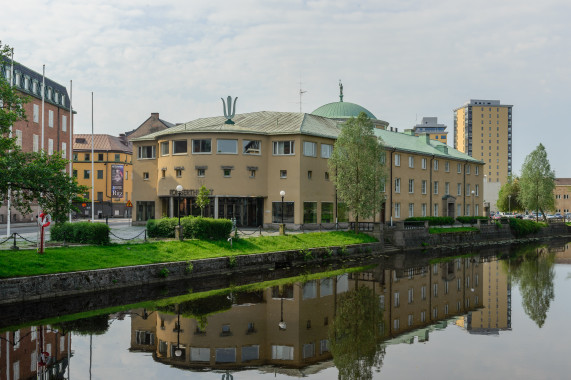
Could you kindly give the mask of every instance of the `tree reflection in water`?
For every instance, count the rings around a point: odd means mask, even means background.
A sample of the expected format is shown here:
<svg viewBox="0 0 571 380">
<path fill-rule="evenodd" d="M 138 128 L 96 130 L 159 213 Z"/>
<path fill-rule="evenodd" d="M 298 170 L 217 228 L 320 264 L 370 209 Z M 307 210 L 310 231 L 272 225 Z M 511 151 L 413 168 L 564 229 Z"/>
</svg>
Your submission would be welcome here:
<svg viewBox="0 0 571 380">
<path fill-rule="evenodd" d="M 547 248 L 536 248 L 531 252 L 527 252 L 511 263 L 511 270 L 514 283 L 518 284 L 522 298 L 522 304 L 524 311 L 540 328 L 544 325 L 551 302 L 554 298 L 554 284 L 555 272 L 554 267 L 555 253 L 548 253 Z"/>
<path fill-rule="evenodd" d="M 334 363 L 338 370 L 340 379 L 372 379 L 372 368 L 375 367 L 380 370 L 385 353 L 385 348 L 381 346 L 383 317 L 379 299 L 369 287 L 361 286 L 341 296 L 338 302 L 335 319 L 329 331 L 331 348 Z"/>
</svg>

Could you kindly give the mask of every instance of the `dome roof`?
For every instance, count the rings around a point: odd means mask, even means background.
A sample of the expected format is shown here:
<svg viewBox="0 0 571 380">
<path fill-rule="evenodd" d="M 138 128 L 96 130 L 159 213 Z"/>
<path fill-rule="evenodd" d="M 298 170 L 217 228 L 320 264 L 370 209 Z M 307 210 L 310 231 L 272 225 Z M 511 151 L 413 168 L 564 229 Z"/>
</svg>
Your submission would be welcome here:
<svg viewBox="0 0 571 380">
<path fill-rule="evenodd" d="M 326 104 L 314 110 L 312 113 L 314 115 L 325 117 L 333 119 L 347 119 L 353 117 L 357 117 L 363 111 L 369 118 L 374 119 L 378 119 L 370 111 L 360 105 L 348 102 L 341 102 L 337 102 Z"/>
</svg>

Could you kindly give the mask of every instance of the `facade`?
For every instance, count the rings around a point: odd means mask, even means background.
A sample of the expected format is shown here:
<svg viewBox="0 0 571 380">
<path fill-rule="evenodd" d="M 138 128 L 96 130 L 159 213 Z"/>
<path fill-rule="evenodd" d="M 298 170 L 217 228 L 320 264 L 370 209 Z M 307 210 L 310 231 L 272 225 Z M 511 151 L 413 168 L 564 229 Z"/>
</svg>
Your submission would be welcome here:
<svg viewBox="0 0 571 380">
<path fill-rule="evenodd" d="M 159 118 L 159 113 L 151 113 L 151 116 L 144 122 L 140 126 L 133 130 L 125 133 L 128 140 L 129 140 L 149 134 L 157 132 L 162 131 L 169 128 L 175 125 Z"/>
<path fill-rule="evenodd" d="M 136 202 L 133 217 L 135 223 L 166 216 L 200 215 L 201 210 L 194 206 L 198 190 L 203 184 L 211 191 L 211 203 L 203 215 L 218 218 L 236 218 L 237 226 L 257 226 L 283 222 L 292 225 L 344 222 L 349 220 L 344 206 L 338 202 L 327 163 L 342 125 L 334 113 L 330 118 L 310 114 L 275 112 L 255 112 L 235 116 L 232 124 L 227 124 L 224 117 L 203 118 L 132 140 L 136 157 L 133 164 L 133 198 Z M 384 142 L 387 152 L 386 162 L 390 162 L 387 181 L 395 186 L 386 186 L 387 204 L 392 206 L 380 211 L 374 220 L 404 219 L 410 216 L 453 216 L 482 214 L 482 162 L 430 139 L 425 135 L 420 137 L 377 128 L 375 132 Z M 285 191 L 282 214 L 281 190 Z M 184 190 L 179 194 L 175 189 L 180 184 Z"/>
<path fill-rule="evenodd" d="M 96 218 L 115 217 L 131 217 L 131 207 L 127 207 L 127 202 L 131 200 L 133 179 L 132 160 L 132 145 L 124 135 L 117 137 L 99 134 L 94 135 L 94 157 L 91 156 L 92 147 L 90 134 L 75 134 L 73 140 L 73 174 L 77 179 L 78 184 L 91 188 L 83 197 L 90 201 L 74 205 L 81 210 L 78 217 L 90 218 L 92 214 L 91 209 L 92 205 L 91 200 L 95 200 L 94 204 L 95 210 L 94 214 Z M 94 175 L 94 187 L 92 190 L 92 175 Z M 92 158 L 94 162 L 94 173 L 92 173 Z"/>
<path fill-rule="evenodd" d="M 555 178 L 555 191 L 554 189 L 555 196 L 555 211 L 562 214 L 571 212 L 571 201 L 570 197 L 571 193 L 571 178 Z"/>
<path fill-rule="evenodd" d="M 438 124 L 437 117 L 423 117 L 421 123 L 414 126 L 412 130 L 413 130 L 415 137 L 424 134 L 429 134 L 430 139 L 442 142 L 442 143 L 447 144 L 447 137 L 448 133 L 446 130 L 447 126 L 443 124 Z"/>
<path fill-rule="evenodd" d="M 70 158 L 72 153 L 71 138 L 71 127 L 70 100 L 65 87 L 48 78 L 45 78 L 44 101 L 42 106 L 42 75 L 14 61 L 13 75 L 11 68 L 11 61 L 0 61 L 0 75 L 13 85 L 16 90 L 21 94 L 29 97 L 29 102 L 23 105 L 28 119 L 19 121 L 12 126 L 12 136 L 17 138 L 17 143 L 24 152 L 38 152 L 42 149 L 50 154 L 60 151 L 63 158 Z M 34 215 L 23 215 L 14 209 L 10 211 L 11 222 L 24 222 L 35 221 Z M 7 205 L 4 201 L 0 206 L 0 223 L 7 223 L 8 212 Z"/>
<path fill-rule="evenodd" d="M 502 105 L 499 100 L 478 100 L 472 99 L 462 106 L 454 110 L 454 148 L 471 156 L 485 163 L 484 173 L 487 177 L 487 182 L 498 182 L 504 185 L 512 172 L 512 105 Z M 487 201 L 495 203 L 496 199 Z"/>
</svg>

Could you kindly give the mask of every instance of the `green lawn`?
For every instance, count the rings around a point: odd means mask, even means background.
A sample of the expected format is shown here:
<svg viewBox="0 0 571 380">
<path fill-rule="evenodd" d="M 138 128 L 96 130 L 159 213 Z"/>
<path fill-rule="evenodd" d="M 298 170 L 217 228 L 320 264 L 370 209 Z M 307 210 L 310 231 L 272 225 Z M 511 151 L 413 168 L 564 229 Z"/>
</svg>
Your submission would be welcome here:
<svg viewBox="0 0 571 380">
<path fill-rule="evenodd" d="M 429 233 L 432 234 L 457 233 L 479 231 L 479 229 L 475 227 L 457 227 L 445 228 L 431 227 L 433 228 L 429 228 Z"/>
<path fill-rule="evenodd" d="M 287 250 L 297 250 L 316 247 L 337 246 L 373 242 L 377 240 L 365 234 L 356 235 L 352 232 L 337 231 L 333 232 L 287 235 L 283 236 L 259 237 L 234 240 L 232 249 L 228 241 L 204 241 L 198 240 L 157 242 L 141 244 L 116 244 L 108 246 L 88 246 L 61 248 L 47 248 L 43 255 L 36 254 L 36 250 L 0 251 L 0 278 L 16 277 L 128 266 L 168 262 L 172 262 L 260 253 Z"/>
</svg>

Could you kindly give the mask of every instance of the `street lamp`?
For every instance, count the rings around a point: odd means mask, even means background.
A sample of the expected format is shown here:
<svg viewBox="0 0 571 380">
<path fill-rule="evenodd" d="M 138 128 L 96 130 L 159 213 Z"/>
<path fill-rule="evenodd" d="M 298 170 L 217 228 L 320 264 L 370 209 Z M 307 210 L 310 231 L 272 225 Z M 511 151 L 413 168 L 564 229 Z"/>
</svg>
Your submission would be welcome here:
<svg viewBox="0 0 571 380">
<path fill-rule="evenodd" d="M 511 213 L 511 194 L 508 195 L 509 205 L 509 207 L 508 211 L 510 215 Z"/>
<path fill-rule="evenodd" d="M 284 299 L 283 294 L 282 292 L 281 301 L 281 316 L 280 321 L 278 324 L 279 329 L 282 330 L 286 330 L 287 328 L 287 326 L 283 319 L 283 303 Z"/>
<path fill-rule="evenodd" d="M 180 347 L 180 329 L 181 331 L 180 324 L 180 304 L 178 304 L 177 307 L 177 345 L 175 350 L 174 353 L 176 357 L 180 358 L 182 354 L 182 351 Z M 178 190 L 178 185 L 177 188 Z"/>
<path fill-rule="evenodd" d="M 179 239 L 182 240 L 182 235 L 180 217 L 180 206 L 181 196 L 183 189 L 182 185 L 178 184 L 180 185 L 177 185 L 176 190 L 178 194 L 178 229 Z"/>
<path fill-rule="evenodd" d="M 280 235 L 285 235 L 284 213 L 284 203 L 285 191 L 283 190 L 280 191 L 281 201 L 281 218 L 280 231 Z"/>
<path fill-rule="evenodd" d="M 471 191 L 472 199 L 472 206 L 473 206 L 472 208 L 473 216 L 476 216 L 474 204 L 475 202 L 475 191 L 473 190 Z"/>
</svg>

